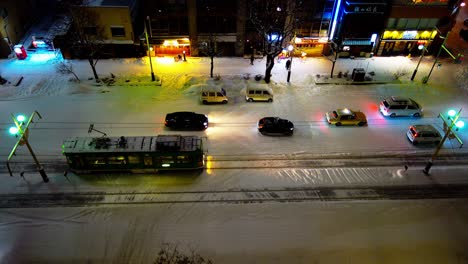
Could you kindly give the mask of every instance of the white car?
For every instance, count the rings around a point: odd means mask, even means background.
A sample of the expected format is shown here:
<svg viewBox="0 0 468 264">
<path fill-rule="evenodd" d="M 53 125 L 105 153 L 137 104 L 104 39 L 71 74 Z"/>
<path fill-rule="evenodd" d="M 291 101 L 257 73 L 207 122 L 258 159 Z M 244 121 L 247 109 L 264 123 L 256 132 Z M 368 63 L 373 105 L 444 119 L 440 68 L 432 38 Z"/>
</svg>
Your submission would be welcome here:
<svg viewBox="0 0 468 264">
<path fill-rule="evenodd" d="M 409 127 L 409 129 L 406 134 L 411 143 L 415 145 L 421 143 L 426 143 L 439 144 L 439 142 L 443 139 L 438 131 L 438 130 L 431 125 L 413 125 Z"/>
<path fill-rule="evenodd" d="M 396 96 L 392 96 L 387 98 L 380 102 L 379 108 L 381 113 L 385 116 L 395 117 L 398 116 L 405 116 L 422 117 L 422 107 L 415 101 L 410 98 Z"/>
</svg>

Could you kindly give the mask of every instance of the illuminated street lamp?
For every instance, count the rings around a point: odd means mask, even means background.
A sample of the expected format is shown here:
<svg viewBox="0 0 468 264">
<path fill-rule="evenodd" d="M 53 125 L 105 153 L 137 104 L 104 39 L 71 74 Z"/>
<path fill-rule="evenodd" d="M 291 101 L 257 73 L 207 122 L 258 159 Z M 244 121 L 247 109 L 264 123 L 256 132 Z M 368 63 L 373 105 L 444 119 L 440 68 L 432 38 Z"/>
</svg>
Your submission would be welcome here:
<svg viewBox="0 0 468 264">
<path fill-rule="evenodd" d="M 418 68 L 424 55 L 425 51 L 427 51 L 426 47 L 422 44 L 421 43 L 418 47 L 419 50 L 423 50 L 422 51 L 420 58 L 416 67 L 411 78 L 411 81 L 413 81 L 416 74 L 418 70 Z"/>
<path fill-rule="evenodd" d="M 447 116 L 446 118 L 441 114 L 438 116 L 443 120 L 444 124 L 444 130 L 445 134 L 444 136 L 437 146 L 437 147 L 431 158 L 428 162 L 426 166 L 423 170 L 424 174 L 428 175 L 433 163 L 439 152 L 444 143 L 447 138 L 456 138 L 461 145 L 460 148 L 463 146 L 462 140 L 455 134 L 453 130 L 457 131 L 465 126 L 463 120 L 457 120 L 460 116 L 462 109 L 459 110 L 458 113 L 452 109 L 447 112 Z"/>
<path fill-rule="evenodd" d="M 287 81 L 289 84 L 290 80 L 291 72 L 292 62 L 293 56 L 291 54 L 294 48 L 292 45 L 289 45 L 288 48 L 290 60 L 289 58 L 289 67 L 287 67 L 288 69 Z"/>
</svg>

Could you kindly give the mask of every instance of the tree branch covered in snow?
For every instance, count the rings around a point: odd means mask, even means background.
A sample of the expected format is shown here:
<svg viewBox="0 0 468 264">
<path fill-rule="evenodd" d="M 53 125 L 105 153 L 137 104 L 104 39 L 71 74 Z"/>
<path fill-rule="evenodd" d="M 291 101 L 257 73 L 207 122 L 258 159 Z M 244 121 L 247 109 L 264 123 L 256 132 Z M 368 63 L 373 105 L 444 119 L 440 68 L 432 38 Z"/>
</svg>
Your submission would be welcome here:
<svg viewBox="0 0 468 264">
<path fill-rule="evenodd" d="M 62 60 L 56 64 L 56 69 L 58 73 L 65 74 L 72 74 L 74 77 L 76 81 L 80 82 L 80 80 L 74 71 L 72 62 L 70 61 Z"/>
</svg>

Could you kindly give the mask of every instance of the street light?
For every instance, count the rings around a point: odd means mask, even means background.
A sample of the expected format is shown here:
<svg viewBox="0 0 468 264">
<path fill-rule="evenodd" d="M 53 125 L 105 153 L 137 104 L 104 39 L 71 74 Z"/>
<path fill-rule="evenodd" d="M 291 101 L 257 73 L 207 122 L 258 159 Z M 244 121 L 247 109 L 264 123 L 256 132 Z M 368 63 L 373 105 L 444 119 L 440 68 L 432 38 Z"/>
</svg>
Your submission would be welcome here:
<svg viewBox="0 0 468 264">
<path fill-rule="evenodd" d="M 289 45 L 288 48 L 290 58 L 289 63 L 288 71 L 287 80 L 288 84 L 290 81 L 291 71 L 292 63 L 293 55 L 292 57 L 291 52 L 293 51 L 294 47 L 291 45 Z"/>
<path fill-rule="evenodd" d="M 155 81 L 155 77 L 152 64 L 151 52 L 149 44 L 148 35 L 147 31 L 146 20 L 144 24 L 145 28 L 145 35 L 146 41 L 148 52 L 149 59 L 151 72 L 151 77 L 152 81 Z M 147 16 L 146 19 L 148 22 L 149 23 L 150 23 L 149 16 Z"/>
<path fill-rule="evenodd" d="M 418 68 L 424 55 L 425 51 L 427 51 L 427 50 L 423 44 L 420 44 L 418 47 L 419 50 L 423 50 L 422 51 L 420 58 L 416 67 L 411 78 L 411 81 L 413 81 L 416 74 L 418 70 Z"/>
<path fill-rule="evenodd" d="M 459 110 L 458 113 L 452 109 L 447 112 L 447 117 L 445 118 L 440 112 L 439 117 L 444 121 L 444 129 L 445 135 L 439 143 L 435 151 L 431 157 L 423 171 L 424 174 L 428 175 L 433 163 L 439 152 L 444 143 L 447 138 L 455 138 L 458 140 L 462 148 L 463 144 L 461 139 L 453 132 L 454 127 L 456 132 L 457 131 L 464 126 L 464 122 L 461 120 L 457 120 L 460 116 L 462 109 Z"/>
</svg>

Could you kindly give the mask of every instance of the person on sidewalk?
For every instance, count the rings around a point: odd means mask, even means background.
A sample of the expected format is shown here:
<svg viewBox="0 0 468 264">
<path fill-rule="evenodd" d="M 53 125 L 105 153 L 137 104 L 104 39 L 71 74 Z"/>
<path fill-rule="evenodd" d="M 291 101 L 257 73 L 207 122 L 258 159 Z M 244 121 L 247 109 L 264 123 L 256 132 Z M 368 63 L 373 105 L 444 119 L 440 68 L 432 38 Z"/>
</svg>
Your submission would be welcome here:
<svg viewBox="0 0 468 264">
<path fill-rule="evenodd" d="M 291 65 L 291 61 L 289 58 L 286 62 L 286 66 L 285 64 L 286 70 L 290 70 Z"/>
</svg>

